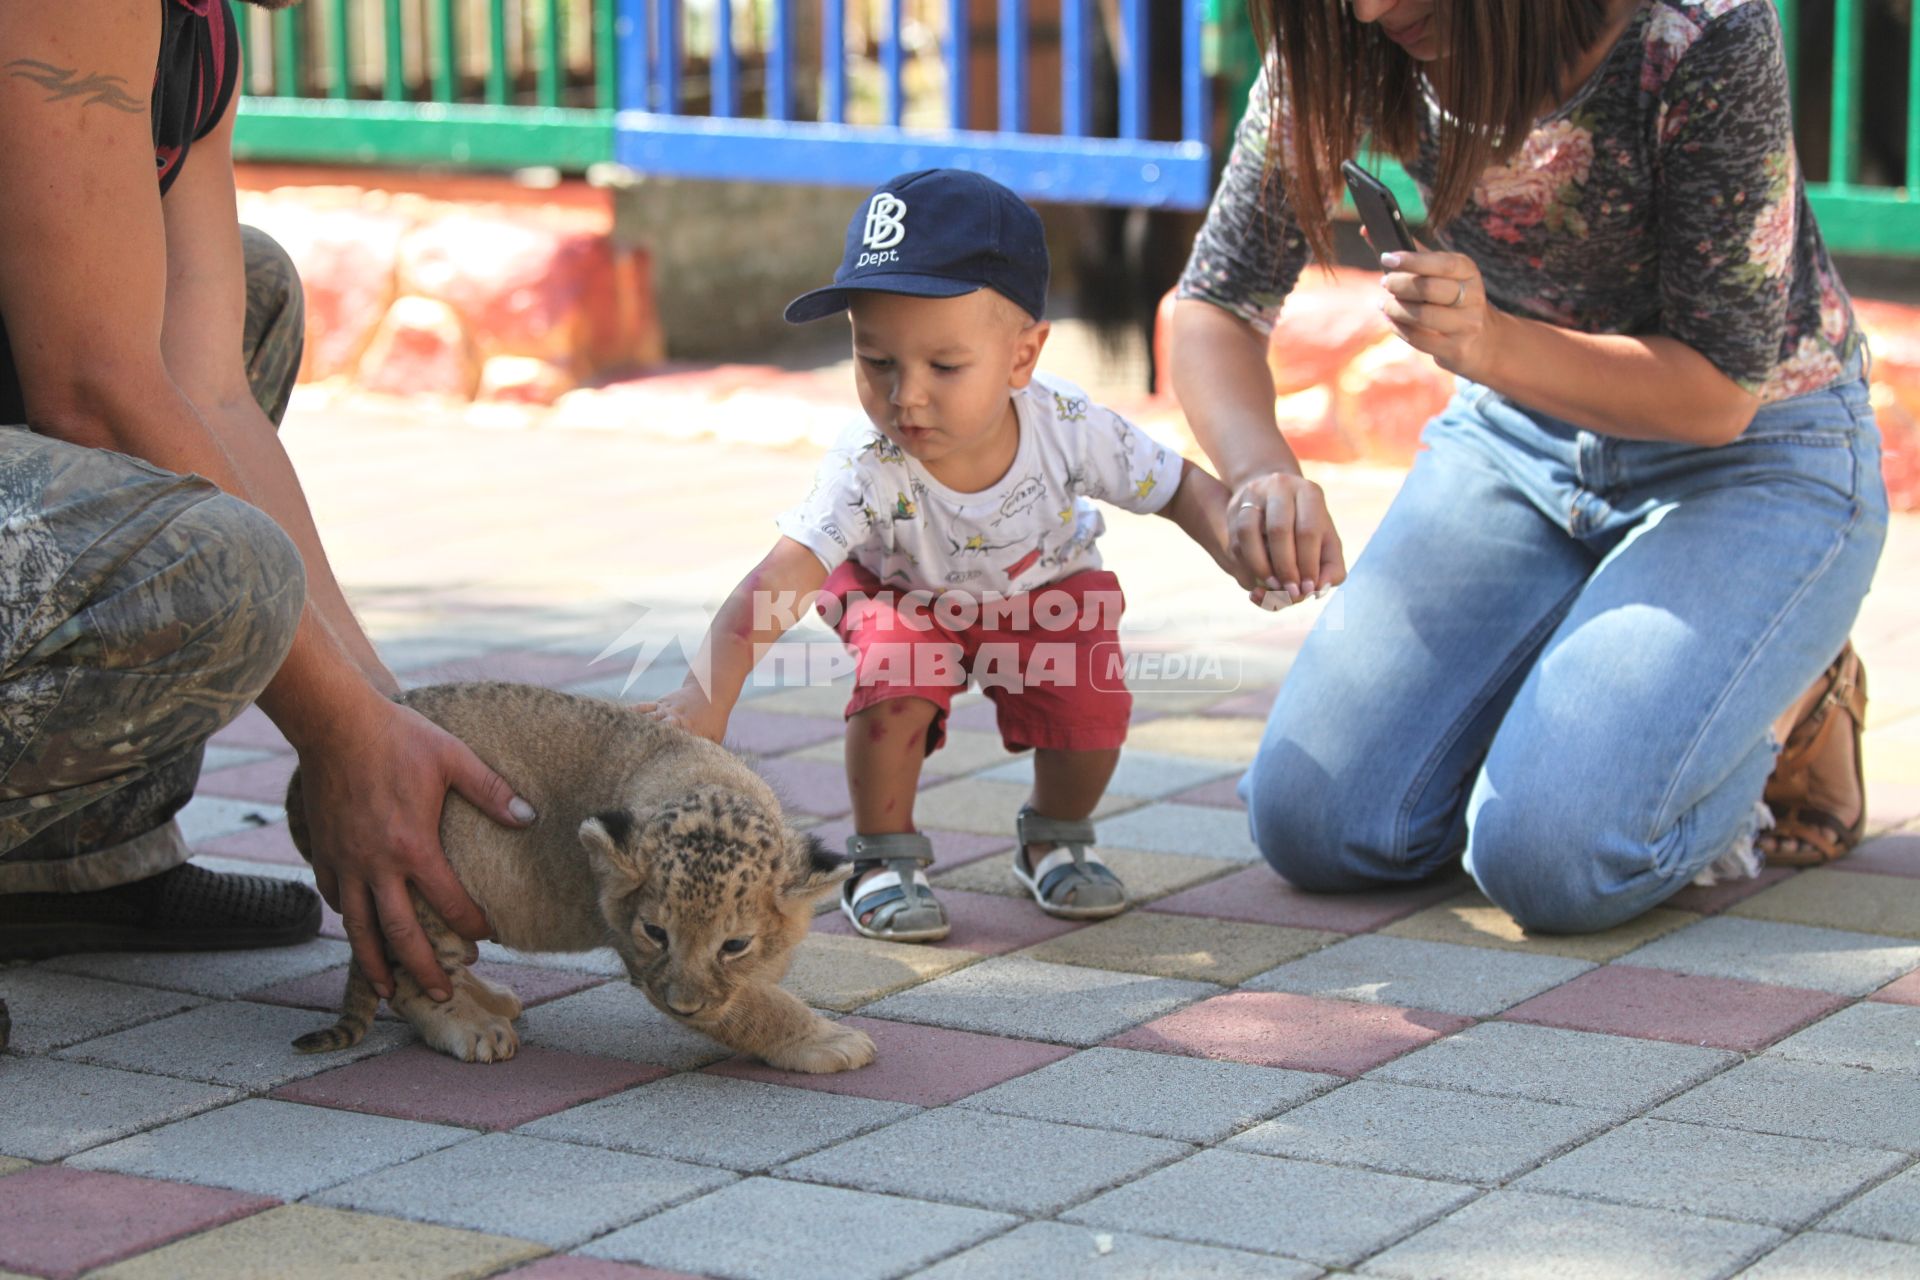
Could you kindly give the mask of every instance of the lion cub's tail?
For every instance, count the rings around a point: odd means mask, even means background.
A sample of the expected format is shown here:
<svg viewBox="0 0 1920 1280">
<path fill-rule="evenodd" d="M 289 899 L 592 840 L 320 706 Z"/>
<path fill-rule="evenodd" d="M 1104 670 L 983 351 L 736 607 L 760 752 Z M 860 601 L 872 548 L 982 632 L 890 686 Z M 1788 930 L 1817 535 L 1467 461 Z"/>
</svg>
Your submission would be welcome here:
<svg viewBox="0 0 1920 1280">
<path fill-rule="evenodd" d="M 293 1041 L 293 1046 L 300 1054 L 338 1051 L 357 1045 L 364 1037 L 377 1010 L 378 998 L 358 963 L 354 960 L 349 966 L 339 1019 L 333 1027 L 305 1034 Z"/>
</svg>

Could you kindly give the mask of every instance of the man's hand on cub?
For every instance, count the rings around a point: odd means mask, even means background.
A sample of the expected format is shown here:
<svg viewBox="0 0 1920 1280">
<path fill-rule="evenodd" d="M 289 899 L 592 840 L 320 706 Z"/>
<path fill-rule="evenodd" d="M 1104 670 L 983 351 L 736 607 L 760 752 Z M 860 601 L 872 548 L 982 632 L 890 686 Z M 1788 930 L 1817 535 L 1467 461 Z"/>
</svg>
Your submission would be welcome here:
<svg viewBox="0 0 1920 1280">
<path fill-rule="evenodd" d="M 727 712 L 714 706 L 697 684 L 690 682 L 654 701 L 634 704 L 634 709 L 656 720 L 687 730 L 717 743 L 724 738 L 729 717 Z"/>
</svg>

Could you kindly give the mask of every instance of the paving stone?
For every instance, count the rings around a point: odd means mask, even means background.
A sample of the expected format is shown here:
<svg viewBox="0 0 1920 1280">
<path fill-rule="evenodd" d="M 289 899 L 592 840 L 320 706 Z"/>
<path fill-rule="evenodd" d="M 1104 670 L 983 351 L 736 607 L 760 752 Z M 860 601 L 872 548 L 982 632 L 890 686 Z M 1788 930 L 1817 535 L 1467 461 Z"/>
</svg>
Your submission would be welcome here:
<svg viewBox="0 0 1920 1280">
<path fill-rule="evenodd" d="M 1871 999 L 1876 1002 L 1880 1002 L 1911 1005 L 1920 1005 L 1920 972 L 1915 972 L 1893 982 L 1874 993 Z"/>
<path fill-rule="evenodd" d="M 1581 935 L 1537 934 L 1525 932 L 1511 916 L 1477 891 L 1470 891 L 1397 921 L 1383 930 L 1387 935 L 1430 941 L 1520 951 L 1604 963 L 1699 919 L 1695 914 L 1658 907 L 1612 929 Z"/>
<path fill-rule="evenodd" d="M 1866 994 L 1920 964 L 1920 946 L 1898 938 L 1722 915 L 1704 920 L 1640 948 L 1621 960 L 1625 964 L 1859 996 Z"/>
<path fill-rule="evenodd" d="M 1167 797 L 1178 803 L 1213 806 L 1218 807 L 1245 810 L 1245 805 L 1237 793 L 1241 774 L 1235 773 Z"/>
<path fill-rule="evenodd" d="M 1066 1221 L 1297 1258 L 1325 1265 L 1346 1267 L 1469 1200 L 1476 1192 L 1464 1186 L 1221 1150 L 1204 1150 L 1188 1159 L 1109 1192 L 1060 1216 Z"/>
<path fill-rule="evenodd" d="M 293 843 L 285 821 L 209 839 L 196 846 L 196 856 L 215 855 L 225 859 L 244 862 L 260 862 L 302 869 L 308 865 Z"/>
<path fill-rule="evenodd" d="M 1238 1130 L 1312 1098 L 1341 1082 L 1334 1076 L 1124 1049 L 1094 1048 L 964 1099 L 965 1108 L 1198 1143 L 1217 1142 Z"/>
<path fill-rule="evenodd" d="M 1009 849 L 1015 836 L 1015 817 L 1030 796 L 1030 787 L 1023 784 L 970 778 L 921 788 L 914 803 L 915 825 L 1007 838 Z M 1111 837 L 1108 828 L 1117 820 L 1112 815 L 1137 807 L 1139 800 L 1110 793 L 1102 797 L 1093 814 L 1102 844 L 1126 844 Z"/>
<path fill-rule="evenodd" d="M 524 1008 L 529 1008 L 603 983 L 601 976 L 574 971 L 543 968 L 525 964 L 505 964 L 482 961 L 471 966 L 472 971 L 491 982 L 511 988 L 520 998 Z M 347 969 L 343 967 L 277 983 L 244 993 L 243 998 L 256 1002 L 336 1012 L 341 1004 Z M 384 1018 L 396 1017 L 383 1002 L 377 1016 Z"/>
<path fill-rule="evenodd" d="M 520 1135 L 496 1133 L 346 1182 L 314 1197 L 316 1203 L 535 1240 L 554 1249 L 571 1247 L 735 1180 L 731 1173 L 676 1161 L 548 1141 Z"/>
<path fill-rule="evenodd" d="M 1016 900 L 1001 896 L 948 890 L 940 894 L 953 929 L 939 947 L 980 955 L 1000 955 L 1086 927 L 1080 922 L 1058 919 L 1042 912 L 1030 899 Z M 858 936 L 844 914 L 836 909 L 817 918 L 812 933 L 824 936 Z"/>
<path fill-rule="evenodd" d="M 1792 1239 L 1741 1275 L 1743 1280 L 1829 1280 L 1840 1276 L 1848 1280 L 1910 1280 L 1920 1273 L 1920 1246 L 1823 1233 L 1812 1233 Z"/>
<path fill-rule="evenodd" d="M 1808 1140 L 1641 1118 L 1604 1135 L 1528 1174 L 1516 1184 L 1520 1189 L 1654 1208 L 1685 1205 L 1690 1212 L 1790 1229 L 1798 1228 L 1906 1163 L 1903 1155 Z"/>
<path fill-rule="evenodd" d="M 1218 761 L 1142 751 L 1124 750 L 1107 787 L 1108 793 L 1150 799 L 1159 799 L 1218 779 L 1230 773 L 1237 778 L 1243 767 Z M 1030 788 L 1033 776 L 1033 755 L 1025 753 L 975 776 L 982 780 L 1008 782 Z"/>
<path fill-rule="evenodd" d="M 940 1106 L 1068 1057 L 1073 1051 L 1061 1046 L 862 1017 L 843 1018 L 840 1024 L 866 1031 L 876 1044 L 876 1057 L 871 1064 L 855 1071 L 821 1074 L 780 1071 L 739 1055 L 708 1068 L 710 1074 L 923 1106 Z"/>
<path fill-rule="evenodd" d="M 615 1059 L 526 1047 L 504 1063 L 466 1063 L 422 1045 L 414 1045 L 283 1086 L 271 1096 L 283 1100 L 420 1121 L 493 1130 L 509 1129 L 551 1113 L 665 1076 L 666 1070 Z"/>
<path fill-rule="evenodd" d="M 42 962 L 40 969 L 211 996 L 231 997 L 267 985 L 345 965 L 351 957 L 347 944 L 324 937 L 298 945 L 278 948 L 216 952 L 105 952 L 72 955 Z"/>
<path fill-rule="evenodd" d="M 37 1167 L 30 1161 L 6 1157 L 0 1157 L 0 1177 Z"/>
<path fill-rule="evenodd" d="M 1482 1184 L 1500 1183 L 1605 1129 L 1612 1122 L 1605 1113 L 1519 1098 L 1487 1098 L 1453 1091 L 1357 1081 L 1244 1132 L 1227 1144 L 1230 1149 L 1368 1168 L 1383 1172 Z"/>
<path fill-rule="evenodd" d="M 1749 1061 L 1661 1106 L 1651 1114 L 1660 1118 L 1920 1154 L 1920 1077 L 1762 1056 Z"/>
<path fill-rule="evenodd" d="M 10 1047 L 18 1053 L 44 1053 L 202 1004 L 199 997 L 106 981 L 35 967 L 0 968 L 0 998 L 10 1006 L 12 1025 Z"/>
<path fill-rule="evenodd" d="M 238 1221 L 98 1272 L 88 1280 L 176 1280 L 180 1277 L 253 1277 L 271 1275 L 276 1280 L 335 1280 L 346 1275 L 358 1280 L 476 1280 L 544 1252 L 542 1245 L 490 1235 L 306 1205 L 287 1205 Z"/>
<path fill-rule="evenodd" d="M 1663 1211 L 1576 1201 L 1510 1190 L 1499 1190 L 1369 1260 L 1363 1274 L 1409 1280 L 1597 1280 L 1631 1274 L 1637 1280 L 1693 1280 L 1730 1275 L 1783 1237 L 1769 1228 Z"/>
<path fill-rule="evenodd" d="M 1920 939 L 1920 879 L 1814 867 L 1739 904 L 1731 911 L 1738 916 L 1910 939 Z"/>
<path fill-rule="evenodd" d="M 1283 993 L 1241 991 L 1221 995 L 1146 1024 L 1111 1040 L 1112 1046 L 1352 1076 L 1469 1025 L 1469 1019 L 1440 1013 L 1326 1000 Z"/>
<path fill-rule="evenodd" d="M 606 665 L 595 665 L 592 654 L 508 648 L 472 655 L 452 656 L 428 665 L 417 666 L 405 673 L 411 685 L 482 681 L 503 681 L 556 687 L 604 677 L 608 674 Z"/>
<path fill-rule="evenodd" d="M 203 751 L 201 772 L 203 776 L 260 760 L 271 758 L 272 753 L 260 750 L 209 745 Z"/>
<path fill-rule="evenodd" d="M 922 787 L 943 779 L 968 775 L 997 766 L 1015 755 L 1007 750 L 998 733 L 956 728 L 950 720 L 946 738 L 941 748 L 926 760 L 922 773 Z M 844 734 L 832 740 L 791 753 L 790 758 L 815 760 L 844 766 Z"/>
<path fill-rule="evenodd" d="M 1129 728 L 1128 749 L 1193 758 L 1213 759 L 1243 770 L 1254 755 L 1264 730 L 1264 717 L 1166 716 Z"/>
<path fill-rule="evenodd" d="M 1396 1083 L 1455 1089 L 1491 1096 L 1526 1098 L 1598 1110 L 1620 1119 L 1632 1115 L 1739 1062 L 1738 1056 L 1721 1050 L 1511 1023 L 1482 1023 L 1373 1071 L 1371 1078 Z"/>
<path fill-rule="evenodd" d="M 374 1023 L 360 1044 L 331 1053 L 302 1055 L 291 1046 L 294 1038 L 327 1026 L 326 1019 L 304 1010 L 237 1001 L 210 1004 L 67 1048 L 59 1057 L 260 1091 L 396 1048 L 414 1038 L 410 1027 L 392 1023 Z"/>
<path fill-rule="evenodd" d="M 1034 946 L 1022 953 L 1031 959 L 1234 985 L 1274 966 L 1337 941 L 1341 935 L 1326 932 L 1136 911 Z"/>
<path fill-rule="evenodd" d="M 209 745 L 213 747 L 276 752 L 292 752 L 292 747 L 272 722 L 256 705 L 247 707 L 227 725 L 213 735 Z"/>
<path fill-rule="evenodd" d="M 539 1137 L 686 1160 L 744 1171 L 761 1171 L 913 1114 L 918 1108 L 903 1104 L 700 1074 L 683 1074 L 533 1121 L 519 1131 Z"/>
<path fill-rule="evenodd" d="M 814 717 L 776 714 L 747 707 L 736 707 L 729 717 L 724 742 L 730 749 L 755 756 L 776 756 L 822 742 L 843 743 L 845 735 L 844 721 L 839 717 Z"/>
<path fill-rule="evenodd" d="M 1298 890 L 1263 864 L 1173 895 L 1153 904 L 1156 911 L 1348 933 L 1369 932 L 1457 894 L 1464 880 L 1452 875 L 1411 887 L 1349 894 L 1309 894 Z"/>
<path fill-rule="evenodd" d="M 596 986 L 526 1010 L 517 1024 L 523 1046 L 659 1066 L 675 1071 L 696 1068 L 728 1056 L 729 1051 L 713 1039 L 683 1026 L 653 1007 L 641 992 L 624 982 Z"/>
<path fill-rule="evenodd" d="M 1014 1037 L 1090 1046 L 1176 1007 L 1218 992 L 1216 985 L 1043 963 L 1020 956 L 997 957 L 880 1000 L 864 1010 L 870 1015 Z"/>
<path fill-rule="evenodd" d="M 1125 885 L 1131 901 L 1137 906 L 1219 877 L 1231 868 L 1215 859 L 1117 849 L 1097 845 L 1094 850 Z M 1031 903 L 1030 891 L 1012 875 L 1010 847 L 998 856 L 989 856 L 931 875 L 933 882 L 943 893 L 951 890 L 995 894 Z"/>
<path fill-rule="evenodd" d="M 929 1200 L 1035 1215 L 1052 1214 L 1095 1193 L 1189 1154 L 1193 1148 L 1182 1142 L 956 1108 L 922 1113 L 781 1167 L 780 1176 Z"/>
<path fill-rule="evenodd" d="M 1871 1190 L 1829 1216 L 1820 1225 L 1823 1230 L 1901 1241 L 1908 1244 L 1920 1245 L 1920 1165 L 1916 1165 Z"/>
<path fill-rule="evenodd" d="M 747 1280 L 890 1280 L 1005 1229 L 1017 1221 L 1003 1214 L 789 1181 L 754 1177 L 585 1245 L 583 1253 Z M 753 1223 L 752 1231 L 741 1231 L 741 1223 Z"/>
<path fill-rule="evenodd" d="M 196 794 L 251 802 L 276 807 L 284 806 L 291 777 L 298 763 L 297 757 L 269 754 L 251 762 L 218 770 L 203 769 L 196 785 Z"/>
<path fill-rule="evenodd" d="M 197 846 L 216 838 L 284 821 L 285 809 L 276 801 L 265 802 L 196 794 L 174 817 L 188 846 Z"/>
<path fill-rule="evenodd" d="M 795 949 L 792 965 L 782 984 L 809 1005 L 845 1012 L 967 966 L 979 960 L 978 954 L 952 947 L 889 943 L 871 939 L 814 932 Z"/>
<path fill-rule="evenodd" d="M 935 876 L 943 870 L 971 864 L 979 860 L 1009 853 L 1013 845 L 1013 834 L 1011 826 L 1003 833 L 988 835 L 935 828 L 922 823 L 918 829 L 934 846 L 936 861 L 929 874 Z M 833 852 L 844 855 L 848 838 L 855 832 L 852 822 L 846 819 L 836 819 L 819 824 L 813 831 Z"/>
<path fill-rule="evenodd" d="M 488 941 L 478 943 L 480 961 L 484 964 L 555 969 L 584 973 L 603 979 L 618 979 L 625 983 L 628 977 L 623 963 L 611 947 L 576 953 L 558 952 L 519 952 Z"/>
<path fill-rule="evenodd" d="M 1843 1004 L 1845 999 L 1827 993 L 1698 976 L 1618 964 L 1602 967 L 1507 1011 L 1506 1020 L 1744 1051 L 1759 1049 Z"/>
<path fill-rule="evenodd" d="M 227 1191 L 44 1165 L 0 1182 L 0 1274 L 29 1273 L 64 1280 L 130 1255 L 156 1248 L 178 1237 L 220 1225 L 272 1206 L 270 1199 Z"/>
<path fill-rule="evenodd" d="M 763 691 L 755 679 L 749 679 L 743 688 L 742 695 L 756 711 L 817 717 L 842 716 L 849 700 L 852 684 L 850 679 L 831 684 L 811 684 Z"/>
<path fill-rule="evenodd" d="M 1514 954 L 1486 949 L 1374 935 L 1355 937 L 1246 981 L 1246 988 L 1426 1009 L 1469 1016 L 1489 1016 L 1535 994 L 1557 986 L 1592 968 L 1589 963 L 1556 956 Z"/>
<path fill-rule="evenodd" d="M 978 1246 L 917 1275 L 919 1280 L 1000 1280 L 1015 1276 L 1044 1276 L 1051 1280 L 1271 1280 L 1310 1280 L 1322 1274 L 1317 1266 L 1280 1258 L 1160 1239 L 1124 1232 L 1111 1232 L 1050 1222 L 1035 1222 Z"/>
<path fill-rule="evenodd" d="M 551 1256 L 502 1274 L 517 1280 L 703 1280 L 699 1277 L 685 1273 L 579 1256 Z"/>
<path fill-rule="evenodd" d="M 52 1059 L 0 1057 L 0 1095 L 7 1105 L 0 1107 L 0 1154 L 40 1161 L 56 1160 L 139 1131 L 222 1105 L 240 1096 L 236 1090 Z"/>
<path fill-rule="evenodd" d="M 1704 916 L 1717 914 L 1794 875 L 1794 870 L 1786 867 L 1765 867 L 1754 877 L 1723 881 L 1710 886 L 1688 885 L 1669 897 L 1662 905 L 1672 909 L 1690 911 Z"/>
<path fill-rule="evenodd" d="M 1258 851 L 1252 842 L 1244 813 L 1212 806 L 1157 802 L 1101 823 L 1099 833 L 1102 843 L 1116 847 L 1211 858 L 1237 863 L 1262 861 Z"/>
<path fill-rule="evenodd" d="M 472 1138 L 468 1130 L 262 1099 L 249 1100 L 137 1134 L 70 1158 L 69 1165 L 228 1188 L 293 1200 L 358 1175 Z"/>
<path fill-rule="evenodd" d="M 844 766 L 785 757 L 757 760 L 754 770 L 765 779 L 779 797 L 788 813 L 831 817 L 846 813 L 851 808 Z"/>
<path fill-rule="evenodd" d="M 1920 833 L 1895 833 L 1883 835 L 1863 842 L 1844 858 L 1831 865 L 1835 871 L 1860 872 L 1920 878 Z"/>
<path fill-rule="evenodd" d="M 1920 1008 L 1883 1003 L 1861 1003 L 1845 1009 L 1779 1043 L 1769 1051 L 1770 1056 L 1887 1071 L 1920 1074 Z"/>
</svg>

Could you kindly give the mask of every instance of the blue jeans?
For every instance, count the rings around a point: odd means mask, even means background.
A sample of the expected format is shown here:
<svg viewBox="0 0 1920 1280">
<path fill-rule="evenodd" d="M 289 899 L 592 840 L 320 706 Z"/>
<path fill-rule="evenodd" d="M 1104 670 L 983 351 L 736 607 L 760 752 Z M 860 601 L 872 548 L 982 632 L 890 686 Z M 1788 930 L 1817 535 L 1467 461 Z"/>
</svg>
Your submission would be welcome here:
<svg viewBox="0 0 1920 1280">
<path fill-rule="evenodd" d="M 1627 441 L 1572 427 L 1467 381 L 1422 435 L 1427 448 L 1286 678 L 1241 791 L 1257 845 L 1280 874 L 1306 891 L 1346 891 L 1423 879 L 1460 856 L 1483 892 L 1532 930 L 1578 933 L 1610 927 L 1662 902 L 1737 841 L 1747 840 L 1776 749 L 1769 727 L 1841 650 L 1868 587 L 1886 534 L 1887 504 L 1866 382 L 1859 378 L 1762 408 L 1739 440 L 1719 448 Z"/>
</svg>

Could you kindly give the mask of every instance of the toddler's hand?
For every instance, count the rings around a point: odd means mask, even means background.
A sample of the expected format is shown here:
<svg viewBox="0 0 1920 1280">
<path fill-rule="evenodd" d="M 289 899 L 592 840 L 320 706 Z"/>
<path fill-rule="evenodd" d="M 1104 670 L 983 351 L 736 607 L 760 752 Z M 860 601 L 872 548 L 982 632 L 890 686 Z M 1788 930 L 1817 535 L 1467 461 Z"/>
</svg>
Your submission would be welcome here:
<svg viewBox="0 0 1920 1280">
<path fill-rule="evenodd" d="M 652 718 L 687 730 L 717 743 L 725 736 L 728 716 L 714 707 L 696 686 L 684 686 L 655 701 L 636 703 L 633 709 Z"/>
</svg>

